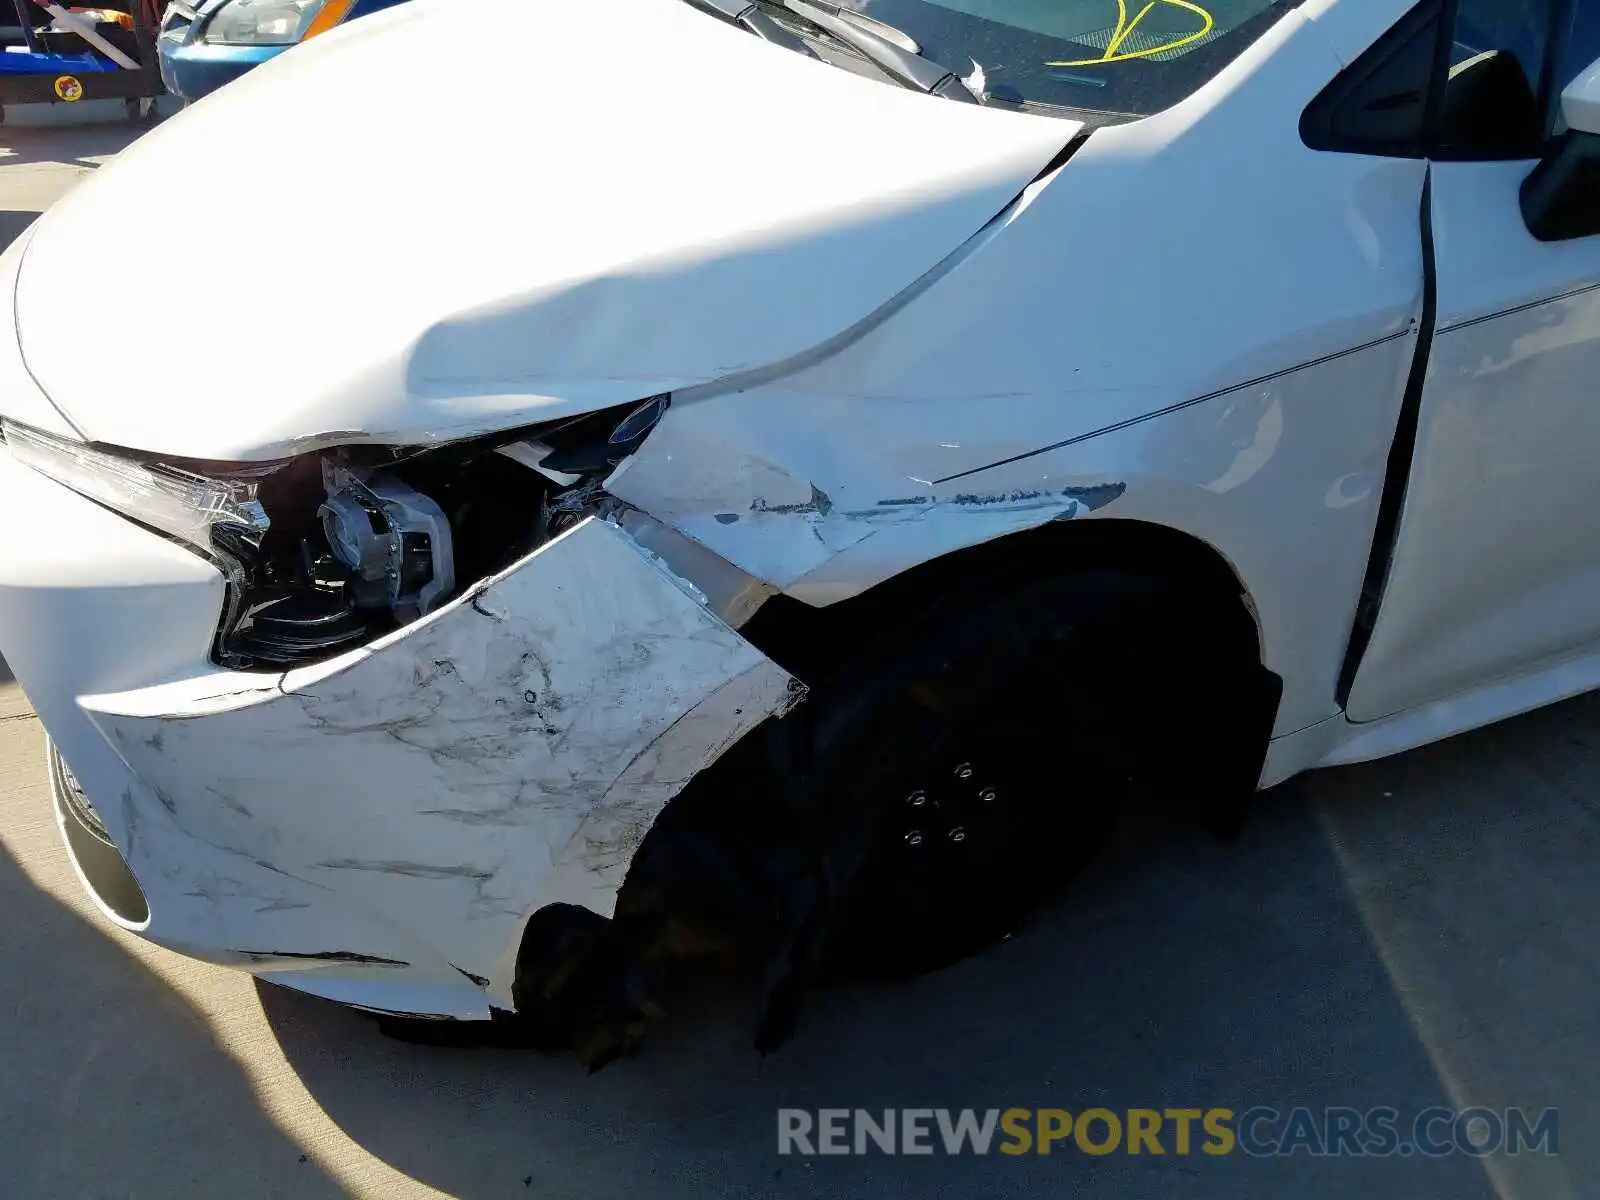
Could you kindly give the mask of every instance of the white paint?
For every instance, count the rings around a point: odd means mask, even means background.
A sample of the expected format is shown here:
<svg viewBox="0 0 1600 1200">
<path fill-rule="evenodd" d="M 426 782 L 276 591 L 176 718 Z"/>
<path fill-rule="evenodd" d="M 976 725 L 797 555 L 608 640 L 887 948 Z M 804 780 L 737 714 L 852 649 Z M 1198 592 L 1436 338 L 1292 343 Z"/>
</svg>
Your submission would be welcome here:
<svg viewBox="0 0 1600 1200">
<path fill-rule="evenodd" d="M 1561 115 L 1567 127 L 1578 132 L 1590 134 L 1600 134 L 1600 60 L 1584 71 L 1566 87 L 1561 96 Z"/>
<path fill-rule="evenodd" d="M 1594 466 L 1600 423 L 1595 384 L 1600 372 L 1600 237 L 1546 244 L 1533 238 L 1522 221 L 1518 190 L 1533 163 L 1460 163 L 1435 165 L 1433 189 L 1438 268 L 1438 325 L 1424 393 L 1415 459 L 1383 608 L 1347 706 L 1352 720 L 1369 721 L 1476 689 L 1486 682 L 1521 674 L 1530 664 L 1570 655 L 1600 639 L 1600 497 L 1600 471 Z"/>
<path fill-rule="evenodd" d="M 1295 11 L 1307 20 L 1316 24 L 1320 40 L 1346 65 L 1352 63 L 1370 46 L 1399 21 L 1414 4 L 1412 0 L 1304 0 Z M 1299 112 L 1291 114 L 1298 121 Z"/>
<path fill-rule="evenodd" d="M 227 677 L 206 662 L 223 599 L 219 572 L 198 557 L 53 483 L 0 452 L 0 512 L 28 516 L 0 522 L 0 652 L 129 861 L 152 907 L 151 921 L 137 932 L 184 954 L 233 963 L 232 948 L 310 951 L 345 949 L 404 961 L 439 986 L 461 981 L 459 974 L 400 925 L 353 907 L 326 889 L 286 873 L 267 858 L 271 846 L 226 847 L 192 835 L 108 743 L 77 701 L 80 696 L 152 687 L 181 688 L 184 680 L 199 676 L 196 693 L 272 687 L 273 677 Z"/>
<path fill-rule="evenodd" d="M 1340 715 L 1273 740 L 1258 786 L 1270 788 L 1309 768 L 1354 764 L 1401 753 L 1600 688 L 1600 649 L 1592 648 L 1532 665 L 1516 675 L 1484 683 L 1469 690 L 1371 722 L 1355 723 Z"/>
<path fill-rule="evenodd" d="M 1538 663 L 1509 678 L 1490 680 L 1436 702 L 1401 712 L 1383 720 L 1362 724 L 1341 720 L 1340 735 L 1318 765 L 1333 765 L 1366 761 L 1405 751 L 1582 694 L 1600 686 L 1600 650 L 1592 647 Z"/>
<path fill-rule="evenodd" d="M 1125 493 L 1092 514 L 1175 526 L 1215 546 L 1242 577 L 1259 615 L 1266 663 L 1286 680 L 1276 731 L 1286 733 L 1336 713 L 1335 687 L 1369 550 L 1383 475 L 1422 304 L 1421 163 L 1312 152 L 1299 139 L 1297 115 L 1340 69 L 1317 26 L 1292 16 L 1186 103 L 1142 122 L 1097 131 L 1065 166 L 954 255 L 938 279 L 822 356 L 785 371 L 678 394 L 662 425 L 607 487 L 756 576 L 814 605 L 839 601 L 922 561 L 1052 519 L 1090 515 L 1063 490 L 1119 484 Z M 1214 394 L 1214 398 L 1145 422 L 1140 418 Z M 1088 438 L 1058 451 L 1018 458 L 1056 443 Z"/>
<path fill-rule="evenodd" d="M 29 373 L 22 356 L 14 322 L 5 322 L 0 331 L 0 414 L 57 436 L 73 438 L 79 435 L 53 405 Z M 0 255 L 0 311 L 5 311 L 15 293 L 17 276 L 23 256 L 37 226 L 34 221 Z"/>
<path fill-rule="evenodd" d="M 183 689 L 170 687 L 80 698 L 79 704 L 191 837 L 252 855 L 413 931 L 451 963 L 504 986 L 526 916 L 557 898 L 589 903 L 605 914 L 642 835 L 668 800 L 724 748 L 788 702 L 788 676 L 699 605 L 680 583 L 607 523 L 589 520 L 435 613 L 365 648 L 316 666 L 287 672 L 273 692 L 243 692 L 198 703 Z M 583 890 L 548 886 L 553 866 L 572 866 L 594 877 Z"/>
<path fill-rule="evenodd" d="M 22 273 L 18 318 L 27 362 L 52 398 L 92 440 L 205 459 L 262 459 L 317 443 L 427 440 L 516 425 L 702 383 L 801 353 L 886 303 L 998 212 L 1077 131 L 1077 123 L 946 102 L 841 71 L 767 43 L 674 0 L 415 0 L 300 45 L 161 125 L 67 196 L 41 221 Z M 539 73 L 490 68 L 417 104 L 416 81 L 437 75 L 438 51 L 468 27 L 492 28 L 506 45 L 572 48 L 543 56 Z M 126 367 L 175 338 L 183 352 L 158 355 L 159 380 L 132 383 Z M 112 262 L 141 298 L 130 305 L 116 288 L 84 287 Z M 166 229 L 180 219 L 180 236 L 127 240 L 127 228 Z M 83 354 L 83 329 L 96 330 L 96 353 Z"/>
<path fill-rule="evenodd" d="M 368 1011 L 414 1016 L 471 1020 L 488 1019 L 490 1006 L 484 991 L 458 974 L 453 980 L 433 978 L 421 972 L 339 964 L 292 971 L 253 970 L 253 974 L 266 981 Z"/>
<path fill-rule="evenodd" d="M 972 64 L 972 69 L 971 73 L 960 78 L 962 83 L 972 95 L 981 99 L 987 97 L 987 83 L 985 70 L 982 65 L 975 60 L 970 60 Z"/>
</svg>

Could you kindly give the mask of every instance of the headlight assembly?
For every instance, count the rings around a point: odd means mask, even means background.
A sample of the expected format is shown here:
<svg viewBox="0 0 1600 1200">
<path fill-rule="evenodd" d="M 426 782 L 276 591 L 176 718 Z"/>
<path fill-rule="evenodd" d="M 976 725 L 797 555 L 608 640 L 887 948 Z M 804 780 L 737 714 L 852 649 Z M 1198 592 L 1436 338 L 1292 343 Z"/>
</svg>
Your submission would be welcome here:
<svg viewBox="0 0 1600 1200">
<path fill-rule="evenodd" d="M 341 21 L 352 6 L 354 0 L 229 0 L 209 18 L 199 40 L 214 45 L 292 45 L 326 30 Z"/>
<path fill-rule="evenodd" d="M 214 652 L 216 662 L 231 669 L 280 669 L 323 660 L 425 616 L 466 586 L 505 568 L 586 517 L 606 511 L 605 476 L 640 446 L 668 408 L 667 396 L 435 447 L 358 446 L 319 451 L 269 463 L 173 465 L 71 441 L 0 419 L 0 434 L 13 457 L 79 494 L 198 551 L 219 567 L 228 584 Z"/>
<path fill-rule="evenodd" d="M 223 530 L 247 544 L 259 545 L 271 524 L 258 498 L 254 481 L 214 479 L 173 467 L 141 462 L 53 436 L 0 418 L 0 435 L 15 459 L 74 491 L 166 535 L 211 553 L 214 531 Z"/>
</svg>

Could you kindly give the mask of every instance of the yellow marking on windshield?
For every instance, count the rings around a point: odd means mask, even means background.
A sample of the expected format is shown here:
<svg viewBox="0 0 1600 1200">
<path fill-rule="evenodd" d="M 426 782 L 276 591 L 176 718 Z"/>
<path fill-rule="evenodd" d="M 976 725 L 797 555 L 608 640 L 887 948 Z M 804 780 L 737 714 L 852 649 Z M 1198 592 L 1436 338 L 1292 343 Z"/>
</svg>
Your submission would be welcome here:
<svg viewBox="0 0 1600 1200">
<path fill-rule="evenodd" d="M 1137 16 L 1129 22 L 1126 0 L 1117 0 L 1119 13 L 1117 27 L 1101 58 L 1046 62 L 1046 67 L 1084 67 L 1151 57 L 1176 50 L 1208 36 L 1215 27 L 1215 20 L 1210 12 L 1190 0 L 1150 0 Z M 1197 31 L 1145 49 L 1121 53 L 1121 47 L 1148 15 L 1161 4 L 1169 4 L 1192 12 L 1201 18 L 1204 26 Z"/>
<path fill-rule="evenodd" d="M 1111 58 L 1132 30 L 1132 26 L 1128 26 L 1128 16 L 1126 0 L 1117 0 L 1119 14 L 1116 29 L 1105 52 L 1105 58 Z"/>
</svg>

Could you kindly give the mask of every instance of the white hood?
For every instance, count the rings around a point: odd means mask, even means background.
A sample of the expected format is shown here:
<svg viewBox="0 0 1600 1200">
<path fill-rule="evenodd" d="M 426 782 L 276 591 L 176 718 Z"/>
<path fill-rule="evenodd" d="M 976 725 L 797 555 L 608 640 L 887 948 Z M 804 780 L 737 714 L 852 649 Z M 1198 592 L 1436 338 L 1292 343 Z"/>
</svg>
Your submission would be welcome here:
<svg viewBox="0 0 1600 1200">
<path fill-rule="evenodd" d="M 87 439 L 181 457 L 245 460 L 338 441 L 423 441 L 512 426 L 688 386 L 790 358 L 853 325 L 928 271 L 999 211 L 1079 130 L 1073 123 L 942 101 L 840 70 L 763 42 L 677 0 L 416 0 L 295 49 L 167 122 L 100 171 L 42 219 L 22 264 L 16 299 L 21 350 L 36 380 Z"/>
</svg>

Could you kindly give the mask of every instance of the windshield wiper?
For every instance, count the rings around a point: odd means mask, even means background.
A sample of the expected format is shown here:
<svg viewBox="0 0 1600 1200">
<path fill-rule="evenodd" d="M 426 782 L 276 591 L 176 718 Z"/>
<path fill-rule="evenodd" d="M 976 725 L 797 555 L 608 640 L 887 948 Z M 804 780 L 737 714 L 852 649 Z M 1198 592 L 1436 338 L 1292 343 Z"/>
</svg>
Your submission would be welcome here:
<svg viewBox="0 0 1600 1200">
<path fill-rule="evenodd" d="M 690 3 L 750 32 L 763 39 L 810 56 L 817 57 L 810 45 L 800 36 L 785 28 L 750 0 L 689 0 Z"/>
<path fill-rule="evenodd" d="M 855 15 L 826 0 L 764 0 L 768 5 L 790 12 L 861 55 L 891 79 L 913 89 L 965 103 L 983 103 L 955 73 L 910 48 L 918 44 L 912 38 L 874 19 L 870 23 L 883 29 L 882 33 L 851 17 Z M 813 53 L 804 40 L 784 27 L 752 0 L 689 0 L 700 7 L 705 8 L 767 40 Z"/>
<path fill-rule="evenodd" d="M 840 5 L 822 0 L 766 0 L 817 26 L 845 45 L 857 51 L 894 80 L 914 89 L 960 102 L 982 104 L 982 99 L 974 94 L 954 72 L 916 52 L 906 49 L 901 40 L 915 46 L 915 41 L 888 26 L 882 27 L 898 35 L 894 40 L 842 15 Z"/>
</svg>

